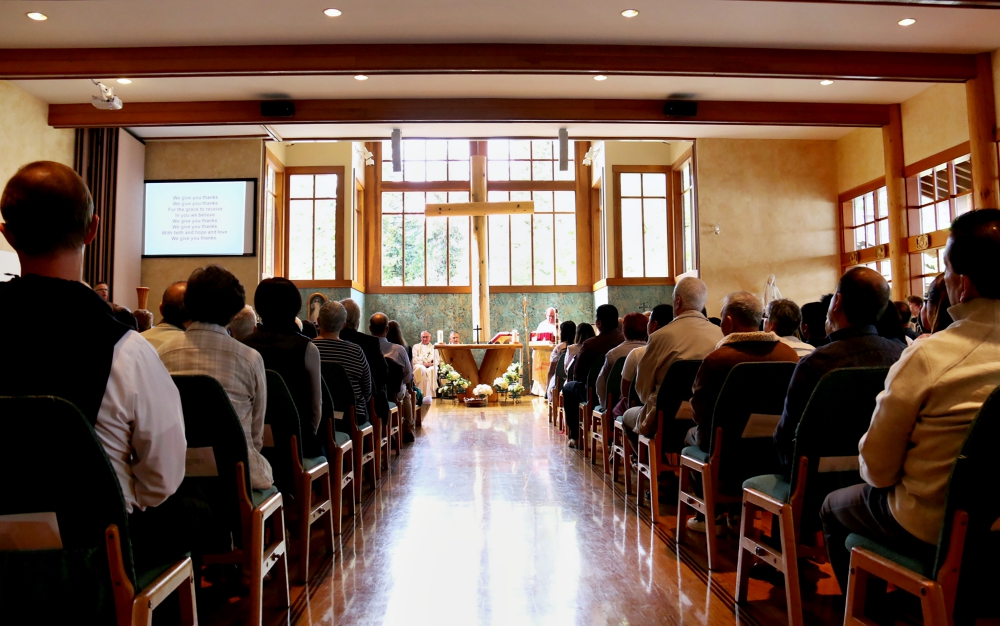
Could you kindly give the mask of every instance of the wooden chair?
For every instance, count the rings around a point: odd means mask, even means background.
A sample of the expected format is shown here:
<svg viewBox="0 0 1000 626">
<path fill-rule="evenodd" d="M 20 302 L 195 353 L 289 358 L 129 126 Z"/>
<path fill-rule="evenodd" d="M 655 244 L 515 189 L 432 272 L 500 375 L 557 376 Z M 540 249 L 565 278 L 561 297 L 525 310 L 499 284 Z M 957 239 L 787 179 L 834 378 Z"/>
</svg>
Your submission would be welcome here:
<svg viewBox="0 0 1000 626">
<path fill-rule="evenodd" d="M 710 452 L 705 452 L 697 446 L 687 446 L 681 451 L 676 535 L 678 545 L 683 541 L 688 517 L 687 510 L 692 509 L 705 515 L 709 570 L 718 566 L 715 510 L 716 504 L 734 504 L 742 502 L 741 493 L 734 485 L 740 485 L 749 477 L 776 471 L 777 461 L 773 445 L 773 430 L 781 415 L 788 386 L 796 364 L 788 362 L 753 362 L 734 365 L 719 394 L 712 416 Z M 702 498 L 693 493 L 692 478 L 696 474 L 701 477 Z"/>
<path fill-rule="evenodd" d="M 919 598 L 924 626 L 946 626 L 975 623 L 979 617 L 996 617 L 995 601 L 998 578 L 996 563 L 1000 552 L 996 535 L 997 521 L 1000 517 L 1000 498 L 996 498 L 999 472 L 996 457 L 996 444 L 1000 439 L 1000 387 L 986 399 L 969 431 L 964 446 L 953 467 L 949 481 L 944 521 L 933 562 L 901 554 L 861 535 L 849 534 L 845 545 L 852 550 L 844 626 L 866 625 L 873 623 L 865 616 L 866 592 L 871 578 L 879 579 Z"/>
<path fill-rule="evenodd" d="M 401 388 L 404 375 L 403 367 L 391 359 L 386 358 L 387 372 L 386 386 L 389 398 L 388 404 L 389 408 L 387 418 L 375 425 L 375 432 L 379 434 L 379 452 L 378 459 L 380 468 L 388 468 L 390 455 L 392 451 L 393 438 L 395 440 L 396 454 L 398 458 L 401 451 L 401 407 L 395 402 L 397 390 Z M 381 450 L 384 446 L 386 452 L 385 456 L 381 456 Z M 409 401 L 409 395 L 404 396 L 404 401 Z"/>
<path fill-rule="evenodd" d="M 184 480 L 176 495 L 202 502 L 212 513 L 213 522 L 211 531 L 216 549 L 202 557 L 205 564 L 239 564 L 249 573 L 251 592 L 251 624 L 262 624 L 263 579 L 275 567 L 277 581 L 284 593 L 283 607 L 290 604 L 282 495 L 273 484 L 268 490 L 252 490 L 246 436 L 225 390 L 217 380 L 208 376 L 189 376 L 173 375 L 173 380 L 179 391 L 184 414 L 188 461 Z M 268 535 L 265 528 L 268 522 L 273 523 Z"/>
<path fill-rule="evenodd" d="M 356 513 L 353 482 L 355 478 L 354 467 L 353 442 L 346 426 L 342 424 L 345 414 L 341 411 L 337 411 L 336 404 L 325 378 L 321 378 L 323 394 L 323 416 L 320 427 L 320 431 L 327 454 L 333 457 L 333 472 L 330 478 L 334 514 L 334 534 L 342 535 L 344 502 L 343 491 L 348 488 L 348 514 L 352 516 Z M 328 364 L 337 367 L 341 366 L 334 364 Z"/>
<path fill-rule="evenodd" d="M 648 483 L 650 490 L 650 512 L 652 523 L 658 523 L 659 493 L 658 478 L 660 473 L 666 471 L 679 472 L 679 464 L 664 463 L 664 452 L 680 453 L 681 448 L 676 445 L 683 442 L 687 430 L 694 425 L 690 402 L 693 384 L 702 360 L 680 360 L 672 364 L 659 387 L 656 400 L 656 433 L 651 437 L 639 435 L 637 446 L 637 488 L 636 511 L 641 507 L 643 482 Z"/>
<path fill-rule="evenodd" d="M 616 360 L 612 367 L 607 380 L 607 397 L 601 399 L 604 406 L 595 406 L 591 413 L 590 420 L 591 463 L 595 465 L 597 458 L 597 449 L 599 444 L 601 448 L 603 464 L 605 474 L 610 473 L 611 429 L 609 420 L 604 418 L 607 414 L 610 418 L 610 411 L 618 401 L 620 396 L 621 380 L 621 373 L 626 359 L 623 357 Z"/>
<path fill-rule="evenodd" d="M 797 559 L 806 556 L 824 556 L 824 549 L 805 543 L 811 530 L 813 537 L 819 529 L 819 510 L 826 496 L 834 490 L 862 482 L 858 459 L 858 442 L 868 429 L 878 393 L 883 390 L 888 367 L 846 368 L 829 372 L 819 381 L 808 402 L 796 430 L 791 477 L 778 474 L 757 476 L 744 482 L 740 543 L 735 600 L 739 603 L 746 602 L 753 555 L 784 574 L 789 626 L 801 626 L 803 622 Z M 781 548 L 764 542 L 753 522 L 758 512 L 769 512 L 778 522 Z"/>
<path fill-rule="evenodd" d="M 152 624 L 152 611 L 176 591 L 180 600 L 182 624 L 197 624 L 194 574 L 191 558 L 186 556 L 139 571 L 134 566 L 125 503 L 117 476 L 90 423 L 71 402 L 51 396 L 0 397 L 0 468 L 8 478 L 0 504 L 0 515 L 50 516 L 55 524 L 52 547 L 29 546 L 21 551 L 7 544 L 0 548 L 0 607 L 6 624 L 60 624 L 115 623 L 119 626 Z M 8 520 L 4 523 L 35 533 L 38 523 L 28 519 L 20 521 Z"/>
<path fill-rule="evenodd" d="M 557 361 L 555 376 L 555 383 L 552 395 L 553 399 L 552 403 L 553 407 L 552 424 L 558 423 L 558 430 L 560 433 L 564 432 L 564 424 L 565 414 L 562 390 L 563 385 L 566 379 L 565 360 L 561 357 Z"/>
<path fill-rule="evenodd" d="M 587 399 L 579 404 L 578 411 L 579 430 L 578 431 L 578 445 L 582 450 L 585 459 L 590 457 L 590 447 L 588 443 L 590 439 L 590 431 L 589 426 L 593 410 L 597 402 L 596 383 L 600 371 L 604 363 L 603 358 L 591 365 L 586 381 L 587 389 Z"/>
<path fill-rule="evenodd" d="M 632 446 L 631 441 L 625 433 L 623 420 L 621 416 L 616 418 L 612 424 L 611 469 L 613 482 L 617 482 L 619 462 L 624 471 L 625 493 L 625 501 L 632 492 L 632 475 L 631 468 Z M 628 409 L 641 404 L 633 384 L 630 388 L 628 400 Z"/>
<path fill-rule="evenodd" d="M 361 502 L 363 475 L 365 467 L 368 466 L 372 488 L 376 488 L 378 476 L 377 465 L 375 458 L 376 448 L 373 424 L 369 421 L 359 423 L 355 398 L 353 388 L 342 366 L 332 363 L 321 363 L 322 377 L 333 399 L 335 412 L 343 412 L 343 419 L 335 423 L 335 430 L 337 425 L 345 429 L 351 440 L 353 457 L 352 466 L 354 474 L 353 481 L 355 502 Z M 369 416 L 375 415 L 374 402 L 371 398 L 367 407 Z"/>
<path fill-rule="evenodd" d="M 311 424 L 302 424 L 293 399 L 280 374 L 273 370 L 266 370 L 268 394 L 265 422 L 270 431 L 274 446 L 268 446 L 267 436 L 262 452 L 271 463 L 276 485 L 282 493 L 292 495 L 295 502 L 300 534 L 300 567 L 299 580 L 307 582 L 309 578 L 309 557 L 311 541 L 311 529 L 314 524 L 321 523 L 329 545 L 330 553 L 335 552 L 332 497 L 329 473 L 330 467 L 325 457 L 303 457 L 301 446 L 301 433 L 304 428 L 311 429 Z M 315 485 L 319 487 L 318 498 L 314 492 Z"/>
<path fill-rule="evenodd" d="M 416 393 L 412 388 L 409 395 L 411 403 L 413 407 L 413 411 L 415 426 L 416 429 L 422 429 L 422 412 L 423 404 L 416 401 Z"/>
</svg>

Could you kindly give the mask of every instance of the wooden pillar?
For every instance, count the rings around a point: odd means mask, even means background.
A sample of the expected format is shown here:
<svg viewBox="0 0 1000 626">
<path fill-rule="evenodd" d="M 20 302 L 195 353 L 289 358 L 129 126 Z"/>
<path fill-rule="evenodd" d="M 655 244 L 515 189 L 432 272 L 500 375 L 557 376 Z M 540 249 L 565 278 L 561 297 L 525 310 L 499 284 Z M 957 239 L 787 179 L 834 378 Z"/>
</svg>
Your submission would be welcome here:
<svg viewBox="0 0 1000 626">
<path fill-rule="evenodd" d="M 908 230 L 905 190 L 904 159 L 901 114 L 900 106 L 896 104 L 889 105 L 890 113 L 889 125 L 883 127 L 883 145 L 888 206 L 889 234 L 890 238 L 889 255 L 892 273 L 892 300 L 904 300 L 908 294 L 910 281 L 909 258 L 907 246 Z"/>
<path fill-rule="evenodd" d="M 998 208 L 998 198 L 1000 191 L 998 184 L 998 168 L 996 144 L 996 116 L 992 70 L 990 52 L 976 55 L 977 77 L 966 82 L 967 108 L 969 121 L 971 164 L 973 187 L 973 205 L 974 209 L 991 208 Z"/>
<path fill-rule="evenodd" d="M 473 326 L 481 326 L 480 341 L 488 341 L 492 336 L 490 329 L 487 223 L 487 216 L 475 214 L 472 218 L 472 232 L 475 245 L 471 246 L 472 268 L 471 282 L 472 288 L 471 293 Z M 470 202 L 487 202 L 486 154 L 475 154 L 470 157 L 471 163 L 471 187 Z"/>
</svg>

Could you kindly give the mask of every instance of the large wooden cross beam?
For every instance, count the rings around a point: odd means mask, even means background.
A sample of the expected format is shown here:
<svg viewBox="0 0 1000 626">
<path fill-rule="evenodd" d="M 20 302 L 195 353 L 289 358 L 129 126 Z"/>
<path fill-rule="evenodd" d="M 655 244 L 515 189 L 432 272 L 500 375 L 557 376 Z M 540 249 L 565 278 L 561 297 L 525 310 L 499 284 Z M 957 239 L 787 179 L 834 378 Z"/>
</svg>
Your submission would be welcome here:
<svg viewBox="0 0 1000 626">
<path fill-rule="evenodd" d="M 504 215 L 535 212 L 533 201 L 511 202 L 487 202 L 486 155 L 471 155 L 470 203 L 437 203 L 425 205 L 425 216 L 430 217 L 444 216 L 451 217 L 472 216 L 472 233 L 476 244 L 470 247 L 472 258 L 472 265 L 476 268 L 470 275 L 473 325 L 477 324 L 482 328 L 480 336 L 487 341 L 491 338 L 490 323 L 488 266 L 487 215 Z"/>
</svg>

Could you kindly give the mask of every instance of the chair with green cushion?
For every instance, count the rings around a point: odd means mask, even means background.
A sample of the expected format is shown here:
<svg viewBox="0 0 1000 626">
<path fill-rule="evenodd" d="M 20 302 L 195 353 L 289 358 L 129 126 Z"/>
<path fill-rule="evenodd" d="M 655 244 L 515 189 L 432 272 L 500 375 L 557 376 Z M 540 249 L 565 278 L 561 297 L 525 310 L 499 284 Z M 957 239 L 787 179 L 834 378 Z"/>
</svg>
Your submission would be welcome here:
<svg viewBox="0 0 1000 626">
<path fill-rule="evenodd" d="M 814 389 L 797 427 L 794 442 L 794 461 L 790 478 L 778 473 L 753 477 L 744 482 L 740 548 L 737 573 L 736 602 L 746 602 L 749 585 L 749 570 L 755 555 L 784 574 L 789 626 L 803 625 L 797 558 L 823 556 L 823 549 L 806 543 L 807 539 L 819 530 L 819 511 L 826 496 L 834 490 L 862 482 L 859 470 L 858 443 L 869 427 L 877 396 L 883 389 L 889 367 L 860 367 L 834 370 L 824 375 Z M 753 522 L 758 512 L 771 513 L 778 521 L 781 548 L 763 541 Z"/>
<path fill-rule="evenodd" d="M 590 438 L 590 432 L 589 425 L 593 410 L 598 401 L 596 390 L 596 382 L 600 371 L 604 363 L 604 359 L 602 358 L 593 363 L 588 373 L 586 381 L 587 389 L 587 399 L 579 404 L 577 418 L 579 423 L 578 438 L 578 448 L 582 449 L 585 458 L 590 458 L 590 448 L 587 444 Z"/>
<path fill-rule="evenodd" d="M 651 437 L 639 435 L 637 449 L 637 493 L 641 495 L 644 480 L 650 485 L 650 512 L 652 523 L 658 523 L 659 493 L 658 479 L 661 472 L 679 472 L 679 463 L 664 463 L 664 453 L 669 452 L 675 455 L 681 451 L 678 442 L 683 442 L 687 430 L 694 425 L 690 402 L 694 380 L 701 365 L 702 360 L 680 360 L 672 363 L 658 389 L 656 401 L 656 433 Z M 637 496 L 637 514 L 643 498 Z"/>
<path fill-rule="evenodd" d="M 377 419 L 372 422 L 374 426 L 379 446 L 376 456 L 376 463 L 380 473 L 383 468 L 388 469 L 389 465 L 389 457 L 395 440 L 397 458 L 401 451 L 401 418 L 402 408 L 396 403 L 398 390 L 402 388 L 402 383 L 404 376 L 404 370 L 402 366 L 391 359 L 386 358 L 387 373 L 386 387 L 389 392 L 389 413 L 385 420 Z M 404 401 L 408 401 L 409 395 L 404 396 Z M 385 455 L 381 454 L 385 447 Z"/>
<path fill-rule="evenodd" d="M 353 482 L 355 502 L 361 502 L 362 484 L 365 466 L 368 466 L 372 488 L 376 488 L 378 476 L 377 466 L 375 462 L 376 447 L 373 424 L 368 421 L 359 424 L 354 390 L 342 366 L 331 363 L 321 363 L 322 377 L 333 398 L 334 410 L 343 414 L 343 419 L 334 421 L 335 429 L 339 432 L 346 432 L 352 441 L 353 463 L 354 478 Z M 368 416 L 375 415 L 373 398 L 369 400 Z"/>
<path fill-rule="evenodd" d="M 591 463 L 596 465 L 598 444 L 601 448 L 605 475 L 610 472 L 611 441 L 612 437 L 610 422 L 605 417 L 618 401 L 621 389 L 621 375 L 626 358 L 621 357 L 613 364 L 607 380 L 607 397 L 598 399 L 603 406 L 594 406 L 590 416 Z"/>
<path fill-rule="evenodd" d="M 727 376 L 716 402 L 712 416 L 710 446 L 707 452 L 696 446 L 685 447 L 681 451 L 676 535 L 678 544 L 684 540 L 689 508 L 705 516 L 709 570 L 718 566 L 715 514 L 717 504 L 737 504 L 742 502 L 742 484 L 747 478 L 776 471 L 778 463 L 773 444 L 773 430 L 781 416 L 788 386 L 796 364 L 791 362 L 752 362 L 736 364 Z M 699 497 L 694 491 L 693 480 L 695 475 L 700 476 L 703 496 Z"/>
<path fill-rule="evenodd" d="M 249 575 L 251 591 L 251 624 L 260 624 L 262 620 L 263 581 L 273 567 L 283 595 L 283 606 L 290 606 L 282 496 L 274 485 L 266 490 L 254 490 L 251 486 L 247 438 L 226 391 L 216 379 L 202 375 L 173 375 L 173 380 L 180 394 L 184 416 L 187 445 L 187 459 L 185 477 L 176 495 L 204 502 L 213 515 L 211 527 L 202 530 L 217 547 L 203 557 L 204 564 L 240 564 Z M 266 543 L 266 524 L 271 521 L 270 543 Z"/>
<path fill-rule="evenodd" d="M 1000 480 L 1000 465 L 996 450 L 1000 435 L 1000 387 L 987 398 L 970 428 L 964 445 L 952 469 L 949 481 L 944 522 L 933 561 L 922 562 L 910 556 L 901 554 L 858 534 L 849 535 L 845 545 L 852 550 L 844 626 L 873 623 L 865 616 L 865 596 L 871 578 L 880 579 L 919 598 L 925 626 L 946 626 L 975 623 L 979 618 L 997 618 L 995 595 L 998 587 L 997 561 L 1000 556 L 1000 541 L 997 530 L 1000 517 L 1000 500 L 997 496 Z"/>
<path fill-rule="evenodd" d="M 0 548 L 0 621 L 16 624 L 64 623 L 111 624 L 151 624 L 153 609 L 175 591 L 179 594 L 183 624 L 196 624 L 195 588 L 192 561 L 188 556 L 138 572 L 134 565 L 125 503 L 117 475 L 94 431 L 84 416 L 71 402 L 51 396 L 0 397 L 0 470 L 8 477 L 0 504 L 0 522 L 9 538 Z M 20 531 L 34 535 L 36 543 L 18 545 Z M 49 531 L 49 521 L 57 525 Z"/>
<path fill-rule="evenodd" d="M 564 423 L 565 413 L 563 404 L 562 387 L 566 380 L 565 360 L 562 355 L 557 361 L 555 374 L 555 383 L 552 395 L 552 411 L 551 422 L 554 424 L 558 423 L 558 429 L 560 433 L 564 431 Z"/>
<path fill-rule="evenodd" d="M 312 526 L 320 522 L 326 535 L 331 553 L 335 551 L 329 465 L 324 456 L 309 458 L 303 457 L 301 446 L 301 424 L 299 415 L 293 399 L 280 374 L 273 370 L 266 370 L 267 390 L 267 404 L 265 418 L 265 441 L 262 453 L 271 463 L 276 486 L 284 494 L 293 498 L 298 519 L 299 541 L 299 580 L 307 582 L 309 578 L 309 558 Z M 314 487 L 318 484 L 319 494 L 314 494 Z"/>
<path fill-rule="evenodd" d="M 323 408 L 320 429 L 321 439 L 328 455 L 333 456 L 333 472 L 330 479 L 334 516 L 334 531 L 336 535 L 342 534 L 344 501 L 343 495 L 344 489 L 349 489 L 348 498 L 348 515 L 355 515 L 353 442 L 346 426 L 341 425 L 344 419 L 344 412 L 337 410 L 336 404 L 325 378 L 321 378 L 323 397 L 322 404 Z M 341 367 L 341 372 L 346 376 Z"/>
</svg>

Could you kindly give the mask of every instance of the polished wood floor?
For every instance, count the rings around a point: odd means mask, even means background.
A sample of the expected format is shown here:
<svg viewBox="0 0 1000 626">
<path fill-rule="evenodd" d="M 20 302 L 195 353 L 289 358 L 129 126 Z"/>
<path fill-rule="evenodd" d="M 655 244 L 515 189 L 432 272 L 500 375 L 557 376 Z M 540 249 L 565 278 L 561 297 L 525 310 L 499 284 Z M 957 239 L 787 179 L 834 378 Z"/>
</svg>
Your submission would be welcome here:
<svg viewBox="0 0 1000 626">
<path fill-rule="evenodd" d="M 473 409 L 436 401 L 423 420 L 423 429 L 392 466 L 377 492 L 367 490 L 360 515 L 346 520 L 335 557 L 320 555 L 321 535 L 315 535 L 312 582 L 292 587 L 292 607 L 279 609 L 275 589 L 265 585 L 265 624 L 408 625 L 561 624 L 787 624 L 783 589 L 753 580 L 748 607 L 734 608 L 736 538 L 729 537 L 722 542 L 719 555 L 730 559 L 719 572 L 706 572 L 703 540 L 696 538 L 679 550 L 674 543 L 674 505 L 661 505 L 662 523 L 652 528 L 645 507 L 637 517 L 634 497 L 623 500 L 621 483 L 615 485 L 579 453 L 566 447 L 564 437 L 548 425 L 543 401 L 528 398 L 522 404 Z M 203 624 L 245 624 L 247 599 L 207 587 L 200 598 Z M 816 567 L 803 574 L 818 585 L 819 593 L 806 608 L 806 624 L 836 624 L 840 618 L 832 608 L 837 589 L 828 569 Z"/>
</svg>

